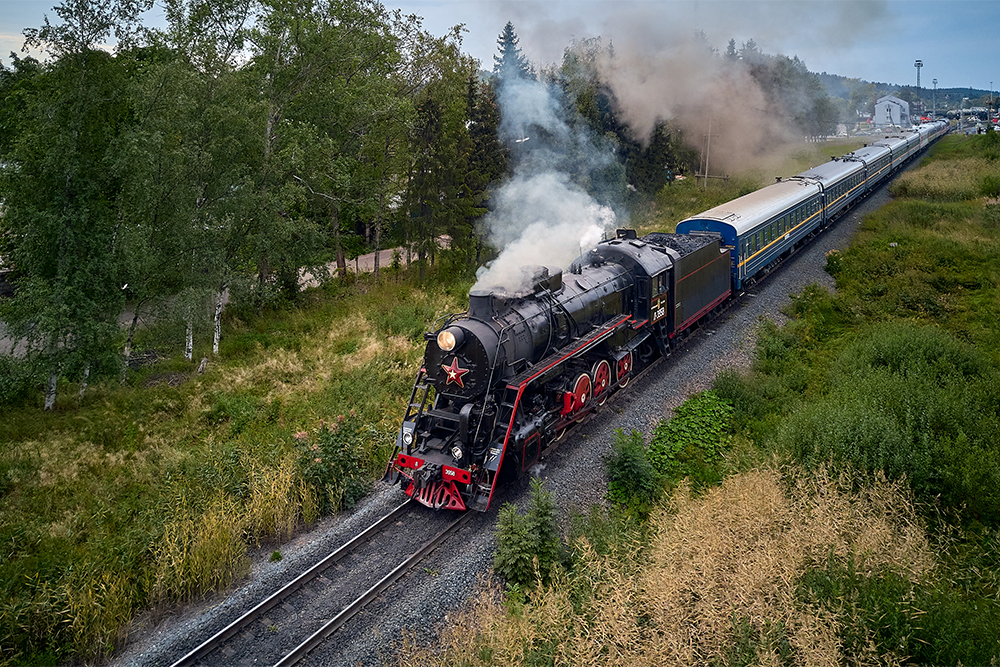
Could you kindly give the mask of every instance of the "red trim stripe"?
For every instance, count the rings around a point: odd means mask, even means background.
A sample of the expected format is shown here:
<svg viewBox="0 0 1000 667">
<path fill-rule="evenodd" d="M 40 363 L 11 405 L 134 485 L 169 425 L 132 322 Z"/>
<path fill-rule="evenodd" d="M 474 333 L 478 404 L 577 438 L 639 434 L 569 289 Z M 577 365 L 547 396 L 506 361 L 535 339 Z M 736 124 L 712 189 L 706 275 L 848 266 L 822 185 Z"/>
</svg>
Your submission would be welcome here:
<svg viewBox="0 0 1000 667">
<path fill-rule="evenodd" d="M 552 362 L 543 368 L 537 371 L 517 385 L 508 385 L 508 388 L 523 390 L 525 386 L 540 375 L 569 358 L 611 336 L 618 327 L 630 319 L 631 315 L 623 315 L 617 320 L 605 325 L 606 329 L 604 332 L 599 331 L 595 334 L 591 334 L 592 338 L 585 339 L 583 343 Z"/>
</svg>

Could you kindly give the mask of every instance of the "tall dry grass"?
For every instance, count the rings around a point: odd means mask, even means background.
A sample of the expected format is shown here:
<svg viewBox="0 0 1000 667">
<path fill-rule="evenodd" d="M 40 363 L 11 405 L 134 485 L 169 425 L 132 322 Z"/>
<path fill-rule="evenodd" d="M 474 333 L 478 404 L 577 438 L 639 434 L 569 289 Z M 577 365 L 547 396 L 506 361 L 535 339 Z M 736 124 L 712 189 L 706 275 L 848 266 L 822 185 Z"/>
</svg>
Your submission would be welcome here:
<svg viewBox="0 0 1000 667">
<path fill-rule="evenodd" d="M 665 508 L 654 517 L 655 535 L 647 551 L 635 547 L 630 558 L 600 556 L 584 542 L 578 545 L 582 560 L 572 573 L 548 586 L 528 593 L 523 605 L 504 603 L 497 589 L 487 586 L 472 608 L 442 631 L 439 643 L 427 648 L 408 641 L 398 657 L 397 665 L 636 665 L 731 664 L 741 637 L 751 636 L 752 663 L 777 664 L 789 655 L 796 664 L 841 665 L 837 609 L 806 605 L 797 593 L 797 583 L 806 569 L 852 558 L 859 571 L 874 572 L 888 568 L 916 582 L 934 567 L 934 559 L 919 520 L 904 489 L 881 478 L 871 480 L 767 467 L 737 475 L 698 498 L 682 485 Z M 876 655 L 873 650 L 860 661 L 891 665 L 905 656 Z"/>
<path fill-rule="evenodd" d="M 279 466 L 262 466 L 252 460 L 249 478 L 250 493 L 243 510 L 243 522 L 249 537 L 259 544 L 262 539 L 280 542 L 290 539 L 304 514 L 315 520 L 317 512 L 313 507 L 317 504 L 315 493 L 296 475 L 294 458 L 286 456 Z"/>
<path fill-rule="evenodd" d="M 997 164 L 983 157 L 970 157 L 961 159 L 945 161 L 941 160 L 930 162 L 919 169 L 901 174 L 889 188 L 893 196 L 918 198 L 938 202 L 964 201 L 984 196 L 983 185 L 985 176 L 998 173 Z"/>
<path fill-rule="evenodd" d="M 222 590 L 249 571 L 249 560 L 244 539 L 244 523 L 240 509 L 233 501 L 220 496 L 201 514 L 180 505 L 173 519 L 166 523 L 162 537 L 156 548 L 153 578 L 150 588 L 150 598 L 155 601 L 173 600 L 188 601 L 214 590 Z"/>
</svg>

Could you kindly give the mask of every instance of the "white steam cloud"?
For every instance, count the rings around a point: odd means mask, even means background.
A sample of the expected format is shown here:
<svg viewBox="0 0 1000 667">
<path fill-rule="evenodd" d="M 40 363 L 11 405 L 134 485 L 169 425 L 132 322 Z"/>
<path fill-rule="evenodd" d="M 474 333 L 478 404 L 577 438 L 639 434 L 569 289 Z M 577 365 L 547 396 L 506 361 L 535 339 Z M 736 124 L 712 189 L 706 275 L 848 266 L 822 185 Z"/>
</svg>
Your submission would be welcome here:
<svg viewBox="0 0 1000 667">
<path fill-rule="evenodd" d="M 614 155 L 595 146 L 587 134 L 584 123 L 575 123 L 562 117 L 563 111 L 545 83 L 521 79 L 506 82 L 500 87 L 499 98 L 502 112 L 501 137 L 514 149 L 514 175 L 491 197 L 491 210 L 483 220 L 489 242 L 502 251 L 499 257 L 478 272 L 475 290 L 497 290 L 513 293 L 531 286 L 524 283 L 528 276 L 520 268 L 524 266 L 539 265 L 566 267 L 585 250 L 600 241 L 605 232 L 615 226 L 616 215 L 611 207 L 600 203 L 574 179 L 574 171 L 596 189 L 601 188 L 591 177 L 614 162 Z"/>
</svg>

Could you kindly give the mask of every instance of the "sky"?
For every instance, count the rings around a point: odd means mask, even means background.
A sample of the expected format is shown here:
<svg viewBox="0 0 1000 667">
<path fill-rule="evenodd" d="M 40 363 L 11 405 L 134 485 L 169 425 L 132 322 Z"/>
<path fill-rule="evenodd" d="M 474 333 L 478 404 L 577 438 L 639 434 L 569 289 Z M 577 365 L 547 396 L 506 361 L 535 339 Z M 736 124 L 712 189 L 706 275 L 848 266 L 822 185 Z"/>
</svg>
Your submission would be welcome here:
<svg viewBox="0 0 1000 667">
<path fill-rule="evenodd" d="M 731 38 L 739 45 L 752 38 L 765 53 L 799 57 L 810 70 L 899 85 L 916 85 L 915 60 L 922 60 L 921 86 L 929 89 L 936 78 L 938 88 L 964 87 L 985 90 L 1000 88 L 1000 3 L 996 0 L 414 0 L 385 0 L 385 7 L 423 16 L 425 29 L 439 36 L 458 23 L 465 24 L 463 50 L 481 61 L 484 69 L 491 69 L 497 38 L 507 20 L 513 23 L 523 51 L 536 65 L 557 64 L 570 40 L 599 36 L 619 49 L 662 50 L 673 40 L 703 30 L 711 45 L 723 51 Z M 58 20 L 52 9 L 58 0 L 0 0 L 0 60 L 9 65 L 9 51 L 21 52 L 24 27 L 39 27 L 47 13 L 51 22 Z M 153 9 L 147 23 L 162 23 L 163 10 Z"/>
</svg>

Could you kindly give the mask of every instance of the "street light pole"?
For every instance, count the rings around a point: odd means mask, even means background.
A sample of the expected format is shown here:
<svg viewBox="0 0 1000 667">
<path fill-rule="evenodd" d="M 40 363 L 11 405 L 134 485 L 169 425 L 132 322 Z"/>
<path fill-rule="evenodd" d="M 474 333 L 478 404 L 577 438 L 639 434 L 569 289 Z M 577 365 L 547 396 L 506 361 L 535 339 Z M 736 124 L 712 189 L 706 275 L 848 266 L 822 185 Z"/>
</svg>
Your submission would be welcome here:
<svg viewBox="0 0 1000 667">
<path fill-rule="evenodd" d="M 917 100 L 920 105 L 920 109 L 922 113 L 923 110 L 923 106 L 921 102 L 920 83 L 920 71 L 923 65 L 922 60 L 916 60 L 914 65 L 916 69 L 917 75 L 916 81 L 917 85 Z"/>
</svg>

